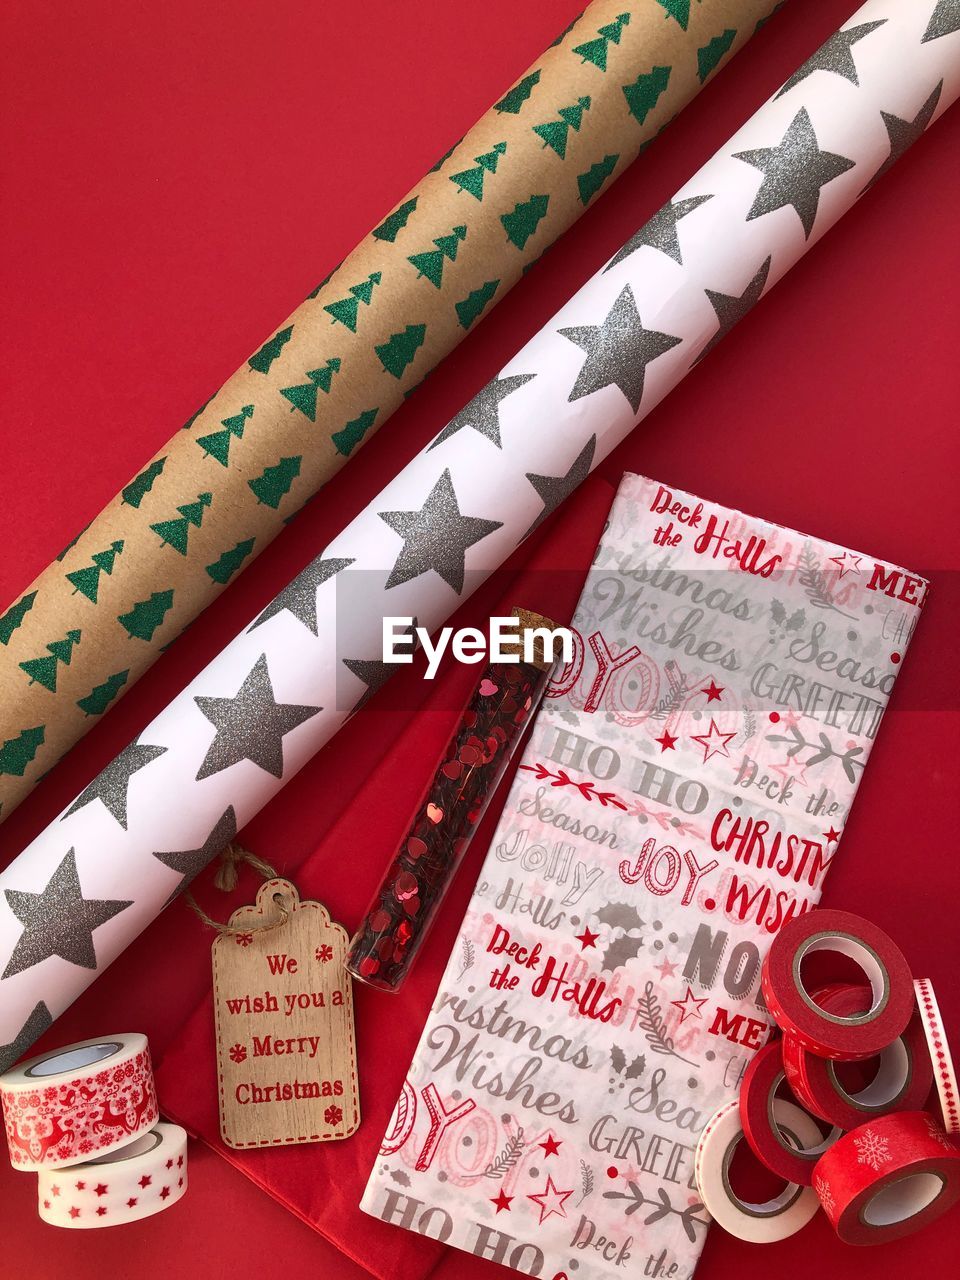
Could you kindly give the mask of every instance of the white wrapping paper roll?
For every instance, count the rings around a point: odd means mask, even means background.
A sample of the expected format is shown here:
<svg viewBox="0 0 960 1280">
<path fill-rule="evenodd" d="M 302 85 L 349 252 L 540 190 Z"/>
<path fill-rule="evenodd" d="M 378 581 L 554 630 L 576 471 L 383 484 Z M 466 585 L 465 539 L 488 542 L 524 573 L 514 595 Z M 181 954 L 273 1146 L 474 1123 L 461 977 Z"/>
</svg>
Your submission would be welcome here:
<svg viewBox="0 0 960 1280">
<path fill-rule="evenodd" d="M 0 877 L 0 1047 L 0 1066 L 14 1059 L 158 913 L 170 898 L 333 736 L 350 712 L 383 678 L 381 623 L 384 615 L 417 617 L 419 625 L 435 629 L 656 405 L 734 324 L 857 200 L 960 93 L 960 36 L 935 0 L 869 0 L 617 254 L 256 620 L 210 664 Z"/>
<path fill-rule="evenodd" d="M 99 1153 L 116 1151 L 134 1142 L 157 1122 L 158 1114 L 151 1059 L 146 1037 L 139 1033 L 124 1033 L 84 1041 L 36 1056 L 0 1077 L 0 1095 L 12 1167 L 22 1171 L 63 1168 L 87 1161 Z"/>
<path fill-rule="evenodd" d="M 51 1225 L 74 1229 L 94 1229 L 124 1224 L 152 1216 L 170 1207 L 183 1197 L 187 1188 L 187 1134 L 180 1126 L 160 1122 L 129 1146 L 66 1170 L 42 1170 L 38 1177 L 38 1216 Z"/>
</svg>

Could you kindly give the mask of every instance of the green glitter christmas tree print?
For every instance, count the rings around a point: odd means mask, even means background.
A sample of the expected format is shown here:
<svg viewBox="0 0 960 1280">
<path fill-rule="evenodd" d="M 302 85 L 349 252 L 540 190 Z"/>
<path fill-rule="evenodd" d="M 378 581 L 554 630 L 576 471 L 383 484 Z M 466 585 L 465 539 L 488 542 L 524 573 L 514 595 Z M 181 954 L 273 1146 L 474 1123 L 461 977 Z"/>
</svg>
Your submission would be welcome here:
<svg viewBox="0 0 960 1280">
<path fill-rule="evenodd" d="M 630 14 L 625 12 L 618 15 L 613 22 L 600 27 L 597 38 L 574 47 L 571 52 L 580 56 L 584 63 L 592 63 L 602 72 L 606 72 L 608 52 L 610 44 L 619 45 L 623 29 L 630 23 Z"/>
<path fill-rule="evenodd" d="M 5 741 L 0 748 L 0 774 L 22 777 L 45 739 L 45 726 L 41 725 L 21 731 L 18 737 Z"/>
<path fill-rule="evenodd" d="M 156 479 L 162 472 L 166 461 L 164 456 L 153 462 L 121 491 L 122 503 L 138 509 L 146 494 L 150 491 Z"/>
<path fill-rule="evenodd" d="M 172 606 L 174 594 L 173 590 L 152 593 L 148 599 L 135 604 L 129 612 L 118 616 L 118 620 L 127 632 L 129 637 L 150 641 L 161 624 L 166 614 Z"/>
<path fill-rule="evenodd" d="M 374 349 L 385 371 L 399 379 L 415 357 L 417 351 L 423 344 L 427 327 L 421 324 L 417 325 L 410 324 L 402 331 L 391 335 L 387 342 L 377 345 Z"/>
<path fill-rule="evenodd" d="M 87 716 L 102 714 L 117 695 L 119 689 L 125 685 L 129 676 L 129 669 L 110 675 L 105 682 L 94 687 L 89 694 L 78 700 L 76 704 Z"/>
<path fill-rule="evenodd" d="M 536 230 L 539 223 L 546 214 L 549 201 L 548 195 L 532 195 L 527 201 L 518 203 L 510 213 L 502 215 L 500 220 L 505 230 L 509 241 L 519 249 L 523 249 L 525 245 Z"/>
<path fill-rule="evenodd" d="M 452 228 L 451 233 L 434 239 L 435 249 L 409 256 L 408 260 L 417 270 L 419 278 L 425 278 L 438 289 L 441 287 L 443 272 L 446 261 L 455 261 L 460 243 L 466 238 L 467 228 L 463 224 Z"/>
<path fill-rule="evenodd" d="M 249 359 L 248 364 L 251 369 L 266 375 L 286 344 L 290 340 L 293 330 L 292 325 L 280 331 L 266 343 Z"/>
<path fill-rule="evenodd" d="M 196 439 L 196 443 L 202 448 L 204 457 L 212 457 L 224 467 L 228 466 L 230 445 L 232 438 L 242 439 L 246 422 L 254 414 L 254 405 L 243 405 L 239 413 L 221 421 L 224 430 L 211 433 Z"/>
<path fill-rule="evenodd" d="M 666 12 L 666 17 L 672 17 L 685 32 L 689 22 L 691 0 L 655 0 Z"/>
<path fill-rule="evenodd" d="M 455 307 L 460 324 L 467 331 L 474 321 L 478 318 L 494 295 L 500 284 L 500 280 L 491 280 L 472 291 L 465 299 L 456 303 Z"/>
<path fill-rule="evenodd" d="M 297 409 L 312 421 L 316 421 L 316 414 L 319 389 L 329 394 L 334 374 L 341 368 L 340 358 L 334 357 L 328 360 L 326 366 L 306 373 L 307 383 L 281 389 L 280 393 L 291 403 L 291 412 Z"/>
<path fill-rule="evenodd" d="M 449 180 L 455 184 L 459 190 L 468 193 L 482 203 L 484 178 L 489 173 L 495 173 L 500 157 L 506 154 L 507 146 L 506 142 L 498 142 L 490 151 L 475 157 L 476 167 L 451 175 Z"/>
<path fill-rule="evenodd" d="M 205 566 L 205 571 L 212 580 L 222 585 L 226 584 L 251 552 L 255 543 L 255 539 L 251 538 L 239 542 L 232 548 L 226 551 L 212 564 Z"/>
<path fill-rule="evenodd" d="M 579 131 L 584 114 L 591 106 L 590 96 L 581 96 L 575 104 L 558 109 L 559 120 L 543 123 L 532 127 L 534 133 L 542 139 L 545 147 L 549 146 L 561 159 L 565 158 L 568 135 L 570 130 Z"/>
<path fill-rule="evenodd" d="M 81 632 L 77 630 L 70 630 L 63 639 L 52 642 L 46 646 L 49 655 L 28 660 L 17 664 L 30 678 L 31 684 L 35 682 L 52 692 L 56 691 L 57 686 L 58 664 L 70 665 L 73 648 L 81 641 Z"/>
<path fill-rule="evenodd" d="M 345 298 L 324 306 L 324 311 L 331 315 L 333 323 L 341 323 L 352 332 L 356 333 L 359 307 L 361 303 L 369 307 L 374 287 L 381 282 L 381 272 L 373 272 L 367 279 L 349 288 L 350 297 Z"/>
<path fill-rule="evenodd" d="M 535 86 L 539 83 L 541 76 L 540 70 L 535 70 L 526 76 L 520 81 L 492 108 L 499 113 L 511 114 L 515 115 L 520 113 L 524 105 L 528 101 Z"/>
<path fill-rule="evenodd" d="M 642 125 L 650 111 L 655 107 L 661 95 L 667 87 L 672 68 L 664 66 L 654 66 L 649 73 L 639 75 L 634 83 L 623 86 L 623 92 L 630 113 L 637 122 Z"/>
<path fill-rule="evenodd" d="M 7 646 L 13 634 L 22 624 L 24 618 L 33 606 L 38 592 L 34 591 L 26 594 L 0 617 L 0 643 Z"/>
<path fill-rule="evenodd" d="M 79 592 L 93 603 L 97 604 L 100 577 L 102 573 L 112 574 L 116 557 L 123 552 L 124 544 L 122 540 L 113 541 L 109 549 L 93 554 L 91 565 L 69 573 L 64 576 L 74 585 L 74 593 Z"/>
<path fill-rule="evenodd" d="M 578 175 L 577 180 L 580 199 L 584 206 L 596 195 L 613 171 L 619 159 L 619 155 L 615 154 L 605 155 L 602 160 L 592 165 L 590 169 Z"/>
<path fill-rule="evenodd" d="M 349 422 L 339 431 L 332 435 L 331 440 L 338 453 L 345 457 L 350 455 L 353 450 L 373 424 L 380 409 L 375 408 L 364 411 L 356 418 Z"/>
<path fill-rule="evenodd" d="M 180 518 L 154 523 L 149 526 L 160 537 L 162 546 L 169 546 L 185 557 L 188 550 L 189 528 L 201 526 L 205 508 L 212 504 L 212 494 L 207 492 L 198 494 L 196 501 L 179 506 Z"/>
<path fill-rule="evenodd" d="M 373 237 L 379 240 L 394 243 L 400 231 L 404 229 L 411 214 L 417 209 L 418 197 L 412 197 L 411 199 L 403 203 L 376 228 L 371 233 Z"/>
<path fill-rule="evenodd" d="M 282 457 L 276 465 L 267 467 L 260 476 L 248 482 L 249 487 L 256 497 L 259 503 L 277 510 L 282 499 L 290 489 L 294 479 L 301 473 L 302 456 Z"/>
<path fill-rule="evenodd" d="M 710 40 L 708 44 L 698 49 L 697 53 L 698 67 L 698 76 L 701 84 L 704 82 L 729 50 L 736 37 L 736 29 L 726 29 L 722 33 Z"/>
</svg>

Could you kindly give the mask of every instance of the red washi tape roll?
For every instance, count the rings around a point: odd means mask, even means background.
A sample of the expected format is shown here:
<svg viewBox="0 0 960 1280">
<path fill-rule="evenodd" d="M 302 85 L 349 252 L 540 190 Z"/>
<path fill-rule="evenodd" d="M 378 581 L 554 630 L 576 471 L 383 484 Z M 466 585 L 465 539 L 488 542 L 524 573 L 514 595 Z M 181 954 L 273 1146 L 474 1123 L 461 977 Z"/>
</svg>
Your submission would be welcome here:
<svg viewBox="0 0 960 1280">
<path fill-rule="evenodd" d="M 791 1140 L 777 1122 L 775 1106 L 780 1100 L 776 1096 L 778 1088 L 784 1083 L 785 1075 L 781 1052 L 781 1041 L 777 1040 L 763 1047 L 754 1057 L 747 1068 L 742 1082 L 739 1100 L 741 1124 L 748 1143 L 756 1156 L 768 1169 L 791 1182 L 804 1186 L 812 1185 L 816 1165 L 821 1156 L 841 1135 L 840 1128 L 833 1128 L 826 1137 L 817 1130 L 810 1146 L 801 1146 Z"/>
<path fill-rule="evenodd" d="M 948 1134 L 960 1135 L 960 1091 L 957 1077 L 939 1009 L 931 982 L 926 978 L 916 980 L 915 985 L 918 1009 L 929 1051 L 945 1129 Z"/>
<path fill-rule="evenodd" d="M 924 1106 L 934 1078 L 919 1010 L 915 1011 L 905 1031 L 879 1053 L 876 1074 L 868 1084 L 856 1092 L 849 1092 L 838 1078 L 835 1063 L 810 1053 L 790 1034 L 785 1035 L 782 1042 L 782 1056 L 787 1081 L 799 1101 L 816 1115 L 843 1130 L 853 1129 L 876 1117 L 899 1111 L 914 1111 Z M 849 985 L 822 990 L 816 993 L 817 1002 L 829 1012 L 845 1016 L 861 1013 L 871 1005 L 871 992 L 869 987 Z"/>
<path fill-rule="evenodd" d="M 783 1031 L 795 1037 L 803 1047 L 821 1057 L 839 1060 L 857 1060 L 874 1056 L 904 1031 L 912 1015 L 914 1003 L 912 974 L 902 953 L 885 932 L 865 919 L 848 912 L 822 909 L 796 917 L 783 927 L 771 945 L 762 969 L 762 991 L 768 1009 Z M 802 964 L 807 957 L 818 952 L 833 952 L 849 957 L 863 970 L 871 989 L 872 1000 L 869 1009 L 856 1015 L 841 1016 L 819 1007 L 803 983 Z"/>
<path fill-rule="evenodd" d="M 908 1112 L 882 1117 L 845 1135 L 821 1158 L 815 1173 L 814 1188 L 839 1237 L 847 1243 L 865 1245 L 882 1243 L 912 1234 L 947 1212 L 960 1198 L 960 1152 L 951 1143 L 936 1120 L 926 1112 Z"/>
<path fill-rule="evenodd" d="M 24 1171 L 64 1168 L 131 1144 L 158 1121 L 158 1109 L 147 1037 L 139 1033 L 126 1033 L 84 1041 L 31 1058 L 0 1076 L 0 1094 L 12 1167 Z"/>
</svg>

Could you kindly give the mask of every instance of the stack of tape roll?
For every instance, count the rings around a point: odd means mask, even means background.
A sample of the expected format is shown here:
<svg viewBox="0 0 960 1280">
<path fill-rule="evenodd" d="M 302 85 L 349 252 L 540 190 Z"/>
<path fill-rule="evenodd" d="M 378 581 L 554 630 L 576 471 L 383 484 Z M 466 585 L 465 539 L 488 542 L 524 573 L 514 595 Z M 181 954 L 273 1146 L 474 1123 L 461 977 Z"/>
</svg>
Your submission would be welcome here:
<svg viewBox="0 0 960 1280">
<path fill-rule="evenodd" d="M 160 1122 L 151 1059 L 146 1036 L 134 1032 L 87 1040 L 31 1058 L 0 1076 L 0 1097 L 11 1163 L 16 1170 L 38 1174 L 38 1210 L 43 1221 L 68 1228 L 94 1228 L 138 1220 L 167 1209 L 184 1195 L 187 1183 L 185 1130 Z"/>
<path fill-rule="evenodd" d="M 960 1133 L 960 1093 L 941 1016 L 930 980 L 913 978 L 902 952 L 885 933 L 870 922 L 848 912 L 822 909 L 791 920 L 774 941 L 762 967 L 763 998 L 782 1035 L 761 1047 L 745 1071 L 739 1098 L 721 1108 L 703 1129 L 696 1153 L 696 1178 L 705 1207 L 720 1224 L 737 1237 L 759 1243 L 785 1239 L 803 1227 L 822 1206 L 841 1240 L 856 1244 L 874 1244 L 908 1235 L 938 1218 L 960 1199 L 960 1152 L 951 1139 Z M 786 1181 L 784 1191 L 762 1204 L 749 1203 L 733 1189 L 729 1168 L 741 1137 L 764 1167 Z M 804 963 L 815 953 L 830 953 L 856 963 L 865 980 L 809 987 Z M 843 1063 L 859 1064 L 866 1071 L 874 1060 L 873 1077 L 855 1086 L 844 1073 Z M 924 1108 L 933 1091 L 939 1102 L 939 1117 Z"/>
</svg>

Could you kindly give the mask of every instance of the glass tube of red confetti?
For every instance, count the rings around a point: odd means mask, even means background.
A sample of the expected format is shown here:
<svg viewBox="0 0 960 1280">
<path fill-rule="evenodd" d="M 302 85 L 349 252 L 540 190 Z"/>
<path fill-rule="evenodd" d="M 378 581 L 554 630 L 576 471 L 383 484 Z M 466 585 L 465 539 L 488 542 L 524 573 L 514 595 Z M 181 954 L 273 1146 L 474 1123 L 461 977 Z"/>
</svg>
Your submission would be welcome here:
<svg viewBox="0 0 960 1280">
<path fill-rule="evenodd" d="M 549 678 L 553 658 L 544 650 L 543 637 L 533 634 L 533 660 L 490 662 L 483 672 L 433 772 L 405 834 L 350 945 L 345 967 L 357 978 L 382 990 L 396 992 L 407 974 L 476 829 L 540 701 Z M 550 619 L 522 609 L 512 610 L 520 625 L 516 651 L 522 657 L 525 634 L 557 627 Z M 502 643 L 501 649 L 513 648 L 512 643 Z"/>
</svg>

